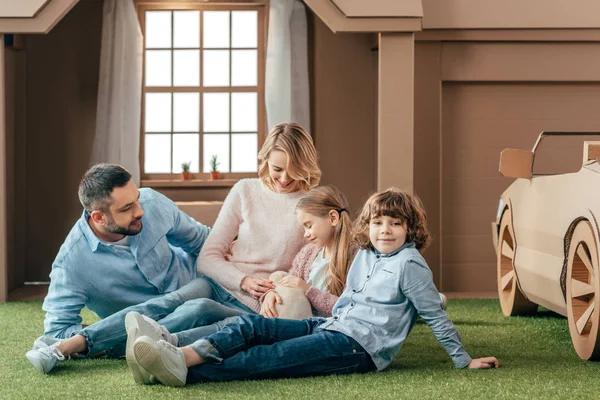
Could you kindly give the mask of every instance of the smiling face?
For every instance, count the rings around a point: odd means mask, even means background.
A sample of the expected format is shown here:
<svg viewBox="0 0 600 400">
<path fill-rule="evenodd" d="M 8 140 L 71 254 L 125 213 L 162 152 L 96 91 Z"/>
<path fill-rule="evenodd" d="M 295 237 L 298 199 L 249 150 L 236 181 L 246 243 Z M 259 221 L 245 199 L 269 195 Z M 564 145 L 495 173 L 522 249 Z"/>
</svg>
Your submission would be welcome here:
<svg viewBox="0 0 600 400">
<path fill-rule="evenodd" d="M 407 233 L 407 225 L 400 220 L 401 219 L 383 215 L 381 216 L 371 218 L 369 225 L 369 237 L 372 245 L 382 254 L 389 254 L 400 248 L 406 241 Z"/>
<path fill-rule="evenodd" d="M 335 226 L 338 222 L 338 218 L 333 218 L 329 215 L 325 217 L 321 217 L 305 212 L 300 209 L 296 209 L 296 215 L 297 219 L 304 229 L 304 237 L 307 239 L 318 248 L 329 247 L 331 246 L 333 239 Z"/>
<path fill-rule="evenodd" d="M 123 235 L 133 236 L 141 232 L 143 227 L 142 220 L 144 212 L 139 201 L 140 192 L 134 182 L 131 179 L 124 187 L 115 187 L 110 195 L 111 201 L 110 205 L 107 210 L 105 208 L 94 210 L 91 214 L 91 219 L 94 224 L 90 225 L 96 234 L 103 240 L 113 242 L 122 239 Z"/>
<path fill-rule="evenodd" d="M 274 184 L 274 190 L 278 193 L 292 193 L 298 191 L 300 186 L 299 182 L 290 177 L 288 167 L 288 157 L 285 152 L 275 149 L 269 153 L 267 160 L 269 171 L 269 175 Z"/>
<path fill-rule="evenodd" d="M 117 234 L 128 235 L 137 235 L 142 229 L 142 219 L 144 212 L 139 201 L 140 193 L 132 179 L 128 184 L 123 187 L 115 187 L 111 195 L 112 203 L 109 208 L 109 213 L 105 214 L 106 220 L 106 227 L 109 232 Z"/>
</svg>

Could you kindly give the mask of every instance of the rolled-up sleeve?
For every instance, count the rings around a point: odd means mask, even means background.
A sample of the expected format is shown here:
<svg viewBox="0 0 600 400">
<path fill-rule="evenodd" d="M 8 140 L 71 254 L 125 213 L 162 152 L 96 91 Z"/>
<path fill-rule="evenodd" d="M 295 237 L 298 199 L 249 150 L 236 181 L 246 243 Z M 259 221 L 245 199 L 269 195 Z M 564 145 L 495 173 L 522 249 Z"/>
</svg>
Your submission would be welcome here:
<svg viewBox="0 0 600 400">
<path fill-rule="evenodd" d="M 51 280 L 49 290 L 42 307 L 46 314 L 44 322 L 44 335 L 60 338 L 68 338 L 82 329 L 82 319 L 80 314 L 86 303 L 87 298 L 85 292 L 71 276 L 67 272 L 64 265 L 59 262 L 55 262 L 50 275 Z"/>
</svg>

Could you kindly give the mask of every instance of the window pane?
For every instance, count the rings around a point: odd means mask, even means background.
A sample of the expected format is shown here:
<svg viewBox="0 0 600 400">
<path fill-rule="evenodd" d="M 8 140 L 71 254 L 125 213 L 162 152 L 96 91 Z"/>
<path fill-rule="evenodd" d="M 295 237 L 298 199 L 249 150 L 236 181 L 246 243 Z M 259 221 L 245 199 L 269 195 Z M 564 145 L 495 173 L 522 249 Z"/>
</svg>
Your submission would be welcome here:
<svg viewBox="0 0 600 400">
<path fill-rule="evenodd" d="M 145 134 L 145 142 L 144 169 L 146 173 L 171 173 L 171 139 L 170 134 Z"/>
<path fill-rule="evenodd" d="M 207 87 L 224 86 L 229 86 L 229 50 L 205 50 L 203 53 L 203 86 Z"/>
<path fill-rule="evenodd" d="M 145 82 L 146 86 L 171 86 L 171 50 L 148 50 L 146 53 L 146 61 Z"/>
<path fill-rule="evenodd" d="M 231 47 L 236 48 L 257 48 L 257 11 L 232 11 L 232 42 Z"/>
<path fill-rule="evenodd" d="M 232 137 L 231 153 L 232 161 L 232 172 L 257 172 L 257 134 L 233 134 Z"/>
<path fill-rule="evenodd" d="M 257 50 L 232 50 L 232 86 L 257 86 Z"/>
<path fill-rule="evenodd" d="M 199 100 L 200 96 L 199 93 L 174 93 L 174 99 L 173 116 L 174 120 L 173 129 L 174 132 L 199 132 L 200 109 Z"/>
<path fill-rule="evenodd" d="M 204 165 L 203 170 L 206 174 L 211 171 L 210 162 L 212 156 L 216 154 L 218 163 L 217 170 L 220 172 L 229 172 L 229 134 L 209 134 L 204 136 L 204 149 L 203 153 Z"/>
<path fill-rule="evenodd" d="M 200 40 L 200 11 L 174 11 L 174 35 L 173 40 L 174 44 L 173 47 L 178 48 L 199 48 Z"/>
<path fill-rule="evenodd" d="M 181 164 L 184 162 L 191 162 L 190 167 L 190 172 L 195 173 L 199 172 L 199 134 L 173 134 L 173 172 L 178 173 L 182 172 Z"/>
<path fill-rule="evenodd" d="M 171 93 L 146 93 L 145 104 L 145 132 L 171 132 Z"/>
<path fill-rule="evenodd" d="M 171 48 L 171 11 L 147 11 L 145 15 L 145 40 L 146 48 Z"/>
<path fill-rule="evenodd" d="M 200 50 L 176 50 L 174 53 L 174 86 L 199 86 L 199 79 L 200 75 L 199 66 Z"/>
<path fill-rule="evenodd" d="M 231 111 L 232 115 L 231 122 L 232 126 L 231 130 L 234 132 L 254 132 L 258 130 L 257 127 L 257 93 L 231 93 Z"/>
<path fill-rule="evenodd" d="M 204 48 L 230 48 L 230 11 L 204 11 L 203 42 Z"/>
<path fill-rule="evenodd" d="M 204 93 L 203 98 L 203 128 L 204 132 L 229 132 L 229 93 Z"/>
</svg>

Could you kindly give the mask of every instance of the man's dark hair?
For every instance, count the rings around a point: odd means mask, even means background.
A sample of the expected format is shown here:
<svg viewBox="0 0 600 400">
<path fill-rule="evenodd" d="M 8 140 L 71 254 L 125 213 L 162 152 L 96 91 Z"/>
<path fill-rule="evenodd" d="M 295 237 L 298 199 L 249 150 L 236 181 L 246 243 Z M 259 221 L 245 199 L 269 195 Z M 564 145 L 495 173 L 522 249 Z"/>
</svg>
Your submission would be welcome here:
<svg viewBox="0 0 600 400">
<path fill-rule="evenodd" d="M 90 213 L 95 210 L 99 209 L 107 212 L 111 202 L 110 195 L 115 187 L 123 187 L 130 181 L 132 176 L 126 169 L 119 165 L 102 163 L 92 166 L 85 174 L 80 183 L 78 193 L 79 199 L 83 207 Z"/>
</svg>

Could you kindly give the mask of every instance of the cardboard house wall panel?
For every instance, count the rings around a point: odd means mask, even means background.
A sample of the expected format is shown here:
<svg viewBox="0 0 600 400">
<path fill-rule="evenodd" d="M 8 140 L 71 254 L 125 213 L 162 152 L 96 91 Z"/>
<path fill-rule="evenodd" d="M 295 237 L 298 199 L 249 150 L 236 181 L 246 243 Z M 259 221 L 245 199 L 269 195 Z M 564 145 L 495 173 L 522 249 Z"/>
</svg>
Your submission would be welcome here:
<svg viewBox="0 0 600 400">
<path fill-rule="evenodd" d="M 477 235 L 490 235 L 490 221 L 494 219 L 497 213 L 498 205 L 498 199 L 494 202 L 490 203 L 482 203 L 476 206 L 461 205 L 453 206 L 447 206 L 443 215 L 442 225 L 447 227 L 451 225 L 453 233 L 460 235 L 470 234 Z M 507 184 L 505 188 L 509 186 L 510 182 L 510 178 L 504 178 Z"/>
<path fill-rule="evenodd" d="M 489 28 L 495 29 L 518 28 L 580 28 L 599 27 L 599 22 L 596 17 L 600 11 L 600 4 L 593 0 L 530 0 L 526 1 L 518 0 L 475 0 L 423 0 L 424 17 L 423 24 L 425 29 L 466 29 Z"/>
<path fill-rule="evenodd" d="M 99 71 L 101 26 L 103 2 L 91 1 L 82 1 L 47 35 L 33 35 L 27 37 L 27 141 L 26 145 L 27 161 L 27 199 L 25 203 L 27 223 L 26 243 L 36 243 L 35 251 L 27 251 L 25 280 L 30 281 L 47 281 L 51 266 L 59 248 L 75 221 L 81 214 L 81 206 L 77 197 L 78 184 L 89 164 L 94 135 Z M 48 235 L 48 227 L 52 227 L 53 235 Z M 44 207 L 39 206 L 42 198 Z"/>
<path fill-rule="evenodd" d="M 463 43 L 453 42 L 445 42 L 443 47 L 442 70 L 442 80 L 447 81 L 504 81 L 508 80 L 532 82 L 557 81 L 572 81 L 577 82 L 596 81 L 600 80 L 600 60 L 599 43 L 555 43 L 467 42 Z"/>
<path fill-rule="evenodd" d="M 494 291 L 496 287 L 496 277 L 495 273 L 490 274 L 490 271 L 495 271 L 496 263 L 481 263 L 471 264 L 462 261 L 456 264 L 450 263 L 444 263 L 444 267 L 442 271 L 442 290 L 446 292 L 489 293 Z"/>
<path fill-rule="evenodd" d="M 342 190 L 347 197 L 354 215 L 358 212 L 369 195 L 376 187 L 377 105 L 377 53 L 372 51 L 373 35 L 365 34 L 333 34 L 322 21 L 309 14 L 309 57 L 312 134 L 320 157 L 319 161 L 323 173 L 322 184 L 330 183 Z"/>
<path fill-rule="evenodd" d="M 461 263 L 476 265 L 490 263 L 490 257 L 495 260 L 495 250 L 489 245 L 490 241 L 489 232 L 485 234 L 444 234 L 443 238 L 442 255 L 442 262 L 450 264 Z M 489 244 L 486 247 L 485 243 Z M 469 278 L 468 275 L 464 277 Z"/>
</svg>

